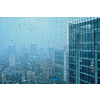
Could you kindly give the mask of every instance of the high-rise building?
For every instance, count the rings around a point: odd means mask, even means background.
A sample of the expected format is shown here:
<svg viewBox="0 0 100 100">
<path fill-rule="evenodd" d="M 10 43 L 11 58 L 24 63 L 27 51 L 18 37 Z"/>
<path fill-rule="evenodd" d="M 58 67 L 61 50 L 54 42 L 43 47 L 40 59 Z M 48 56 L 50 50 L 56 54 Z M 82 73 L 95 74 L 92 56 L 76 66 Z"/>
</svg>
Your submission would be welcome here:
<svg viewBox="0 0 100 100">
<path fill-rule="evenodd" d="M 100 18 L 87 18 L 87 19 L 80 21 L 82 22 L 78 21 L 77 23 L 73 24 L 69 24 L 69 83 L 72 84 L 100 84 Z"/>
<path fill-rule="evenodd" d="M 12 45 L 8 46 L 8 54 L 10 54 L 14 53 L 15 55 L 16 51 L 16 46 L 10 46 Z"/>
<path fill-rule="evenodd" d="M 44 56 L 43 57 L 44 53 L 43 48 L 39 48 L 37 53 L 38 57 L 39 63 L 41 66 L 43 64 Z"/>
<path fill-rule="evenodd" d="M 30 47 L 30 52 L 31 56 L 30 54 L 31 57 L 36 57 L 37 55 L 37 45 L 33 44 L 31 44 Z"/>
<path fill-rule="evenodd" d="M 55 60 L 55 49 L 53 48 L 48 48 L 49 55 L 49 59 L 52 60 L 53 64 Z"/>
<path fill-rule="evenodd" d="M 66 51 L 62 50 L 55 50 L 55 62 L 54 66 L 55 70 L 55 78 L 60 79 L 62 81 L 63 81 L 67 82 L 68 78 L 67 80 L 67 69 L 68 71 L 67 66 L 66 59 L 67 61 L 66 55 Z"/>
<path fill-rule="evenodd" d="M 21 56 L 25 56 L 24 55 L 27 51 L 27 49 L 24 45 L 21 49 Z"/>
<path fill-rule="evenodd" d="M 9 66 L 15 66 L 15 55 L 14 54 L 10 54 L 9 57 Z"/>
<path fill-rule="evenodd" d="M 29 58 L 29 54 L 27 53 L 25 53 L 23 58 L 26 64 L 27 61 L 28 63 Z"/>
<path fill-rule="evenodd" d="M 46 77 L 50 78 L 48 77 L 52 77 L 52 73 L 53 67 L 52 61 L 49 59 L 47 59 L 44 63 L 43 69 L 43 73 Z"/>
<path fill-rule="evenodd" d="M 4 55 L 5 58 L 9 59 L 9 55 L 12 54 L 12 53 L 16 55 L 16 46 L 9 45 L 8 48 L 7 48 L 3 51 Z"/>
<path fill-rule="evenodd" d="M 38 75 L 40 72 L 40 65 L 34 65 L 33 68 L 34 73 L 35 71 L 35 75 Z"/>
<path fill-rule="evenodd" d="M 27 80 L 29 80 L 33 83 L 34 83 L 34 79 L 35 73 L 34 71 L 27 71 Z"/>
<path fill-rule="evenodd" d="M 52 77 L 52 67 L 47 67 L 47 77 Z"/>
<path fill-rule="evenodd" d="M 3 71 L 2 74 L 2 84 L 4 84 L 6 80 L 6 77 L 7 69 Z"/>
</svg>

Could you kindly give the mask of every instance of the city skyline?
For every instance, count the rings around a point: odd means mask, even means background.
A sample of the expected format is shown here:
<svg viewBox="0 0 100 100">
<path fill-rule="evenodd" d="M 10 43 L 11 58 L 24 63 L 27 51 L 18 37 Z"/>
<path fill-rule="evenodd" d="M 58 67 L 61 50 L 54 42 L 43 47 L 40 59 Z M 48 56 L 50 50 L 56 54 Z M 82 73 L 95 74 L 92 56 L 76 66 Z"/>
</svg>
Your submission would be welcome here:
<svg viewBox="0 0 100 100">
<path fill-rule="evenodd" d="M 100 18 L 96 17 L 59 17 L 27 17 L 12 17 L 6 18 L 2 17 L 0 18 L 1 22 L 1 25 L 0 30 L 1 28 L 0 55 L 0 83 L 5 84 L 88 84 L 99 84 L 100 69 L 98 68 L 100 67 L 99 60 L 99 50 L 98 52 L 99 46 L 99 27 L 100 25 L 99 20 Z"/>
</svg>

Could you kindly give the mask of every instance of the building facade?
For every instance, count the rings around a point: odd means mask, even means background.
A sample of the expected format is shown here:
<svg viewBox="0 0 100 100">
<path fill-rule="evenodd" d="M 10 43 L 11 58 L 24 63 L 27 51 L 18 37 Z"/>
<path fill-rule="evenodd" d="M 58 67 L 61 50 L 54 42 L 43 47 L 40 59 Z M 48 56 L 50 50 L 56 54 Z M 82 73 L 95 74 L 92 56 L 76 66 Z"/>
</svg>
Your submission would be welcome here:
<svg viewBox="0 0 100 100">
<path fill-rule="evenodd" d="M 68 80 L 67 76 L 67 72 L 68 68 L 67 69 L 67 64 L 66 51 L 62 50 L 55 50 L 55 62 L 54 66 L 55 70 L 55 78 L 60 79 L 60 80 L 65 82 L 68 83 L 67 80 Z"/>
<path fill-rule="evenodd" d="M 72 84 L 100 84 L 100 18 L 87 18 L 87 19 L 80 21 L 74 24 L 69 24 L 69 83 Z"/>
<path fill-rule="evenodd" d="M 44 63 L 43 70 L 43 74 L 48 78 L 53 76 L 53 67 L 52 60 L 48 59 L 47 59 L 46 60 Z"/>
<path fill-rule="evenodd" d="M 14 54 L 10 54 L 9 57 L 9 66 L 15 66 L 15 55 Z"/>
<path fill-rule="evenodd" d="M 50 61 L 51 59 L 54 64 L 55 58 L 55 49 L 53 48 L 48 48 L 49 57 Z"/>
<path fill-rule="evenodd" d="M 36 57 L 37 55 L 37 45 L 33 44 L 31 44 L 30 47 L 30 53 L 31 55 L 29 56 Z"/>
</svg>

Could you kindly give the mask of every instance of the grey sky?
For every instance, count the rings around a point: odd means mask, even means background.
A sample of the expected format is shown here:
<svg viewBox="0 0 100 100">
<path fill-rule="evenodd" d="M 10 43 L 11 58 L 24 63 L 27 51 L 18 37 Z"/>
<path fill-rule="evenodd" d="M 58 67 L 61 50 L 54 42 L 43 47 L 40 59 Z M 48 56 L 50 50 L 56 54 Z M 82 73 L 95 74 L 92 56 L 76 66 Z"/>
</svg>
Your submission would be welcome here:
<svg viewBox="0 0 100 100">
<path fill-rule="evenodd" d="M 60 49 L 60 48 L 64 48 L 64 44 L 65 46 L 68 40 L 68 23 L 77 21 L 78 20 L 82 19 L 82 17 L 78 18 L 80 17 L 74 18 L 76 17 L 71 18 L 67 17 L 1 17 L 0 20 L 0 45 L 4 47 L 7 47 L 9 45 L 16 45 L 18 47 L 23 45 L 30 46 L 30 44 L 37 44 L 38 47 L 52 47 Z"/>
</svg>

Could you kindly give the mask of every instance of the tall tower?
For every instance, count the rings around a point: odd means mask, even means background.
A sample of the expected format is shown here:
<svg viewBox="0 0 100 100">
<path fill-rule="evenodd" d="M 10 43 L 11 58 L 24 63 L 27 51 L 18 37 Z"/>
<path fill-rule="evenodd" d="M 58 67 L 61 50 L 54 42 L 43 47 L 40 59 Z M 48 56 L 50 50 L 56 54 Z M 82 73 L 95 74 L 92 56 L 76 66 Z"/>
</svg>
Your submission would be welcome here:
<svg viewBox="0 0 100 100">
<path fill-rule="evenodd" d="M 55 50 L 54 48 L 48 48 L 49 55 L 49 59 L 52 60 L 53 64 L 55 60 L 55 52 L 54 54 Z"/>
<path fill-rule="evenodd" d="M 69 83 L 72 84 L 98 84 L 96 83 L 100 84 L 100 18 L 89 18 L 87 19 L 81 21 L 81 22 L 79 21 L 74 24 L 70 24 L 69 27 Z"/>
<path fill-rule="evenodd" d="M 15 55 L 14 54 L 10 54 L 9 57 L 9 66 L 15 66 Z"/>
<path fill-rule="evenodd" d="M 32 57 L 36 56 L 35 57 L 38 55 L 37 54 L 37 45 L 33 44 L 31 44 L 30 47 L 30 52 Z"/>
</svg>

